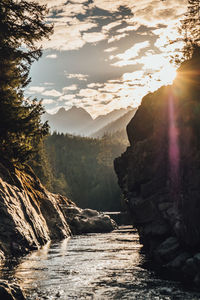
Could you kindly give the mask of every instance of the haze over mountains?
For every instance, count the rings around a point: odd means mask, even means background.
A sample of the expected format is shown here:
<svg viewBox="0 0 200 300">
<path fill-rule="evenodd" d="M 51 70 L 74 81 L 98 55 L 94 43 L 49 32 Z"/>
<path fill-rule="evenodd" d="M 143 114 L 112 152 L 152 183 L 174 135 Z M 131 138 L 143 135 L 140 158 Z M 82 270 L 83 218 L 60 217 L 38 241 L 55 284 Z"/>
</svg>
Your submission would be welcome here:
<svg viewBox="0 0 200 300">
<path fill-rule="evenodd" d="M 113 134 L 118 131 L 125 130 L 127 125 L 133 117 L 136 111 L 136 109 L 131 109 L 120 117 L 115 120 L 112 121 L 92 134 L 91 133 L 91 137 L 98 138 L 102 137 L 105 134 Z"/>
<path fill-rule="evenodd" d="M 48 120 L 50 127 L 51 132 L 55 131 L 61 133 L 67 133 L 76 135 L 96 137 L 101 137 L 105 134 L 111 134 L 117 131 L 124 129 L 134 115 L 136 110 L 130 107 L 125 109 L 123 108 L 115 110 L 105 115 L 101 115 L 94 119 L 91 116 L 87 111 L 79 107 L 74 106 L 67 111 L 63 108 L 60 108 L 57 113 L 53 114 L 45 113 L 43 117 L 43 122 Z"/>
</svg>

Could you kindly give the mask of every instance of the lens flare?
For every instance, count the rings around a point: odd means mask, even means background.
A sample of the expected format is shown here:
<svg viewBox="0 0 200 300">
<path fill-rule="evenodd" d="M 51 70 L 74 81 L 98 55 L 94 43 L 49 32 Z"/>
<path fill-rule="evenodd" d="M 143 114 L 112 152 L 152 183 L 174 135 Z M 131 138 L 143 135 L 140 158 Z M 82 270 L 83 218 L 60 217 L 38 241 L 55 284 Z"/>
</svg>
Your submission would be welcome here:
<svg viewBox="0 0 200 300">
<path fill-rule="evenodd" d="M 178 128 L 176 124 L 175 107 L 175 98 L 172 91 L 171 91 L 169 96 L 168 103 L 168 115 L 169 127 L 168 131 L 169 145 L 169 169 L 172 191 L 175 196 L 178 191 L 179 187 L 179 165 L 180 157 L 179 140 L 178 135 L 179 137 L 179 132 Z"/>
</svg>

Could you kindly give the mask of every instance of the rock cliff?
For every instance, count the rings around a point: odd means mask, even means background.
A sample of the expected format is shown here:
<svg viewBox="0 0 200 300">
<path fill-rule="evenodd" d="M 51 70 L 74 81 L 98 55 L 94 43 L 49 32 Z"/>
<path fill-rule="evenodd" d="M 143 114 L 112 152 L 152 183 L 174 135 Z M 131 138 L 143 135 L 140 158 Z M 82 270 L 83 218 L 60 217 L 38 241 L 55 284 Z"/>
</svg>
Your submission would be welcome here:
<svg viewBox="0 0 200 300">
<path fill-rule="evenodd" d="M 39 180 L 28 166 L 24 166 L 22 171 L 16 168 L 8 162 L 0 162 L 0 163 L 0 246 L 0 251 L 1 257 L 11 255 L 19 255 L 25 253 L 31 249 L 35 249 L 44 244 L 50 240 L 56 240 L 64 238 L 70 235 L 71 233 L 69 226 L 60 206 L 63 205 L 72 205 L 71 201 L 59 195 L 50 194 L 41 184 Z"/>
<path fill-rule="evenodd" d="M 35 175 L 32 170 L 28 165 L 24 165 L 19 168 L 15 167 L 9 162 L 2 159 L 0 161 L 0 265 L 8 256 L 17 256 L 25 254 L 34 249 L 37 249 L 49 241 L 61 240 L 72 234 L 79 234 L 97 232 L 107 232 L 111 231 L 116 227 L 116 223 L 108 216 L 101 214 L 96 211 L 89 209 L 80 209 L 70 200 L 65 197 L 48 192 Z M 24 300 L 25 296 L 18 285 L 0 280 L 0 299 L 17 300 Z"/>
<path fill-rule="evenodd" d="M 200 193 L 200 79 L 200 63 L 199 52 L 195 51 L 192 58 L 182 64 L 177 73 L 177 77 L 172 86 L 165 86 L 143 98 L 141 105 L 133 118 L 127 127 L 127 131 L 130 145 L 122 156 L 116 159 L 114 163 L 120 186 L 123 192 L 128 209 L 131 213 L 133 222 L 138 228 L 141 242 L 152 260 L 175 275 L 191 281 L 198 285 L 200 281 Z"/>
<path fill-rule="evenodd" d="M 21 255 L 33 249 L 36 249 L 50 240 L 60 240 L 72 234 L 79 234 L 95 232 L 107 232 L 111 231 L 116 227 L 116 223 L 107 216 L 100 214 L 96 211 L 89 209 L 80 209 L 70 200 L 58 194 L 53 194 L 46 190 L 29 166 L 25 165 L 19 169 L 7 161 L 0 160 L 0 165 L 0 252 L 0 260 L 10 255 Z"/>
</svg>

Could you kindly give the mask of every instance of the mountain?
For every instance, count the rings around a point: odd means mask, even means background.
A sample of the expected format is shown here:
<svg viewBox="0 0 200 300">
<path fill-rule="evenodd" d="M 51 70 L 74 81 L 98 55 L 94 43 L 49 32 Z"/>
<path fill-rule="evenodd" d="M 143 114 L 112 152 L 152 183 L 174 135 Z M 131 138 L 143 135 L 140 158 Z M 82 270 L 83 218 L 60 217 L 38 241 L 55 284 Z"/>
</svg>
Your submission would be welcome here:
<svg viewBox="0 0 200 300">
<path fill-rule="evenodd" d="M 43 121 L 48 121 L 50 126 L 51 132 L 56 131 L 60 133 L 68 133 L 76 135 L 91 136 L 113 122 L 119 119 L 123 116 L 127 114 L 132 108 L 123 108 L 114 110 L 107 114 L 98 116 L 96 119 L 93 119 L 89 113 L 84 109 L 79 107 L 73 106 L 72 108 L 66 111 L 64 108 L 60 108 L 58 112 L 54 114 L 45 113 L 43 117 Z"/>
<path fill-rule="evenodd" d="M 52 115 L 52 114 L 45 113 L 44 118 L 43 116 L 43 121 L 49 121 L 50 128 L 52 132 L 55 131 L 62 133 L 68 133 L 78 135 L 85 135 L 85 130 L 84 128 L 90 125 L 93 121 L 92 117 L 91 116 L 87 111 L 82 108 L 74 106 L 73 107 L 66 111 L 64 108 L 60 108 L 58 112 L 57 113 Z"/>
<path fill-rule="evenodd" d="M 133 117 L 134 116 L 137 109 L 134 109 L 129 111 L 116 120 L 112 122 L 111 122 L 96 132 L 91 135 L 91 137 L 97 138 L 101 138 L 104 134 L 114 134 L 115 132 L 125 130 L 127 125 Z"/>
<path fill-rule="evenodd" d="M 101 129 L 108 125 L 110 123 L 115 121 L 127 113 L 131 108 L 125 108 L 127 109 L 122 108 L 120 109 L 116 109 L 107 114 L 98 116 L 95 120 L 94 118 L 94 122 L 87 127 L 87 134 L 91 136 L 97 132 Z"/>
</svg>

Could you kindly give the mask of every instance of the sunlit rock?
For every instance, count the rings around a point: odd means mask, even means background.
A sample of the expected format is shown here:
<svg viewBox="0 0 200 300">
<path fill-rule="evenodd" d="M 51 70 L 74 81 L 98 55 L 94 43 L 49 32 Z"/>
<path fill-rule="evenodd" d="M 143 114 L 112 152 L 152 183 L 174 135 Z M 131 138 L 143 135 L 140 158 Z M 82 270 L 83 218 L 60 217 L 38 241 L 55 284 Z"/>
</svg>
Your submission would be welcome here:
<svg viewBox="0 0 200 300">
<path fill-rule="evenodd" d="M 50 240 L 59 240 L 70 235 L 70 229 L 64 216 L 61 209 L 61 203 L 69 204 L 68 200 L 62 196 L 51 194 L 43 187 L 38 179 L 34 174 L 29 167 L 25 166 L 23 170 L 19 170 L 7 162 L 0 163 L 0 229 L 0 257 L 2 258 L 6 255 L 20 255 L 27 252 L 32 249 L 36 249 Z"/>
<path fill-rule="evenodd" d="M 8 282 L 1 280 L 0 283 L 0 299 L 5 300 L 24 300 L 26 299 L 24 294 L 20 287 L 18 285 L 14 284 L 9 284 Z"/>
</svg>

